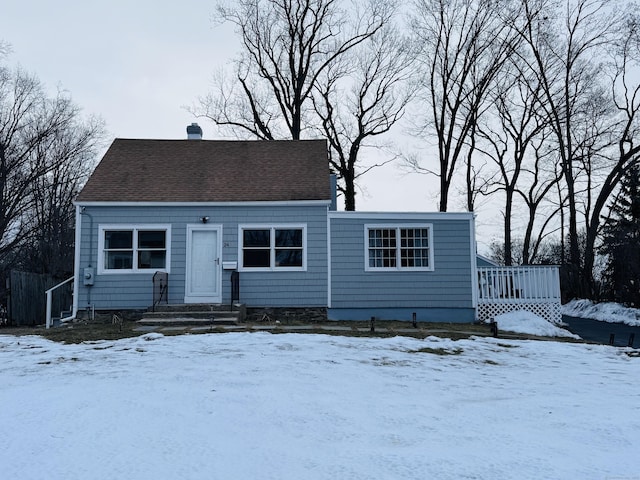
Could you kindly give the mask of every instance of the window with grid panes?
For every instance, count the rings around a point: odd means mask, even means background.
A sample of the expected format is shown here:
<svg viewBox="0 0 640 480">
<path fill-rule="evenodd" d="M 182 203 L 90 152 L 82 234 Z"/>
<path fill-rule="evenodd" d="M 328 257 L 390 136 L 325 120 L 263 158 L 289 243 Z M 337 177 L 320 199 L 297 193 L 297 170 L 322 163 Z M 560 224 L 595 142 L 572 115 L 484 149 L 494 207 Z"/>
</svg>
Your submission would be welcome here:
<svg viewBox="0 0 640 480">
<path fill-rule="evenodd" d="M 400 264 L 402 268 L 425 267 L 429 268 L 429 230 L 426 228 L 400 228 Z"/>
<path fill-rule="evenodd" d="M 396 229 L 376 228 L 369 230 L 369 268 L 395 268 L 397 264 L 396 259 Z"/>
<path fill-rule="evenodd" d="M 394 270 L 409 269 L 432 270 L 431 225 L 419 225 L 417 226 L 367 226 L 367 270 L 381 269 Z"/>
</svg>

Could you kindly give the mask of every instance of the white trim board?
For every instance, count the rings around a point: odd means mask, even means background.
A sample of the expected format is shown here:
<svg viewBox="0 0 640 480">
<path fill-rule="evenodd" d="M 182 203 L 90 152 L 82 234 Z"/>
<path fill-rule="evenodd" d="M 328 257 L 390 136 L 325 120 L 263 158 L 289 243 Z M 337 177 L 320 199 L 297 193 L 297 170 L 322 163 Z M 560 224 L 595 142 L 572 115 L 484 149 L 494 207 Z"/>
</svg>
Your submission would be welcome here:
<svg viewBox="0 0 640 480">
<path fill-rule="evenodd" d="M 457 220 L 472 219 L 476 216 L 471 212 L 361 212 L 342 211 L 338 212 L 328 212 L 329 219 L 361 219 L 379 221 L 424 221 L 447 220 Z"/>
</svg>

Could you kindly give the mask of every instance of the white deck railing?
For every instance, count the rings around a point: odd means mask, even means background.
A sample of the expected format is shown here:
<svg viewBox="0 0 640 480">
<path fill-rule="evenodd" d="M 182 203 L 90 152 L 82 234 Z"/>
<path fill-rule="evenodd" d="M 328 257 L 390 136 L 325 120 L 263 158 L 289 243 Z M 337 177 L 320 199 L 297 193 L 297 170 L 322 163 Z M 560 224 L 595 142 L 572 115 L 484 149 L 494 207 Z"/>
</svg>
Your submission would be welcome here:
<svg viewBox="0 0 640 480">
<path fill-rule="evenodd" d="M 497 303 L 560 303 L 560 295 L 559 268 L 555 266 L 515 266 L 513 267 L 478 267 L 478 302 L 482 304 Z"/>
</svg>

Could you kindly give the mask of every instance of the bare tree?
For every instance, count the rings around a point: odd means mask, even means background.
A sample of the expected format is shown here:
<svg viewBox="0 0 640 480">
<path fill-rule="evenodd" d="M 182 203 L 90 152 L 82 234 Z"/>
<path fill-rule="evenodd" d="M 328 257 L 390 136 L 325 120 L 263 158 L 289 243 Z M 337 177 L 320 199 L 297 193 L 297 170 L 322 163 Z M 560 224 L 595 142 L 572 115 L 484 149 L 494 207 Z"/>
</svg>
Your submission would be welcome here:
<svg viewBox="0 0 640 480">
<path fill-rule="evenodd" d="M 27 240 L 25 247 L 21 249 L 28 271 L 47 273 L 59 278 L 65 278 L 70 275 L 73 264 L 73 250 L 75 222 L 75 210 L 73 201 L 88 178 L 95 164 L 96 150 L 102 136 L 102 122 L 94 119 L 84 123 L 78 118 L 68 128 L 58 134 L 46 147 L 46 155 L 50 157 L 50 162 L 57 165 L 54 170 L 34 181 L 32 190 L 33 204 L 31 216 L 32 234 Z"/>
<path fill-rule="evenodd" d="M 339 189 L 344 197 L 346 211 L 356 210 L 356 180 L 381 163 L 362 166 L 359 161 L 361 149 L 368 146 L 367 142 L 386 133 L 400 120 L 411 97 L 412 91 L 409 81 L 412 73 L 412 54 L 408 41 L 394 28 L 387 24 L 373 36 L 326 69 L 322 77 L 318 79 L 313 100 L 315 110 L 321 121 L 320 131 L 328 139 L 330 147 L 329 156 L 330 165 L 339 177 Z"/>
<path fill-rule="evenodd" d="M 601 229 L 602 212 L 625 176 L 640 163 L 640 82 L 637 78 L 637 70 L 640 65 L 640 19 L 634 15 L 627 17 L 627 22 L 620 27 L 621 35 L 617 47 L 613 52 L 613 75 L 611 79 L 611 95 L 618 115 L 614 134 L 615 141 L 604 164 L 600 169 L 604 171 L 599 175 L 599 186 L 591 207 L 587 212 L 585 248 L 583 264 L 585 272 L 589 273 L 589 279 L 592 279 L 595 258 L 596 242 Z"/>
<path fill-rule="evenodd" d="M 611 110 L 602 96 L 601 72 L 603 65 L 599 60 L 613 46 L 621 25 L 625 25 L 625 12 L 606 0 L 569 0 L 560 9 L 557 3 L 545 0 L 523 0 L 523 7 L 529 21 L 522 32 L 532 54 L 531 70 L 537 72 L 544 107 L 554 134 L 567 195 L 569 239 L 569 253 L 568 264 L 571 278 L 584 281 L 590 274 L 585 275 L 581 271 L 581 255 L 579 243 L 578 226 L 582 220 L 588 221 L 589 213 L 585 211 L 581 220 L 579 204 L 585 197 L 581 194 L 589 190 L 593 163 L 602 157 L 602 152 L 611 145 L 612 121 Z M 579 287 L 576 295 L 588 295 L 584 287 Z M 591 211 L 591 205 L 587 203 L 585 208 Z M 539 16 L 541 11 L 545 12 L 544 17 Z"/>
<path fill-rule="evenodd" d="M 16 249 L 39 240 L 43 246 L 55 240 L 50 236 L 42 237 L 41 233 L 59 221 L 51 215 L 56 212 L 66 211 L 65 223 L 69 218 L 72 197 L 87 174 L 102 136 L 102 124 L 99 120 L 81 121 L 79 108 L 73 104 L 68 96 L 60 92 L 53 98 L 48 97 L 37 78 L 19 69 L 12 70 L 0 64 L 0 259 L 5 259 L 9 256 L 16 258 Z"/>
<path fill-rule="evenodd" d="M 512 53 L 518 39 L 512 25 L 519 16 L 513 2 L 498 0 L 415 0 L 412 30 L 420 50 L 420 60 L 424 74 L 424 100 L 429 106 L 429 115 L 422 126 L 422 131 L 435 134 L 438 151 L 438 168 L 432 168 L 419 161 L 412 161 L 415 170 L 438 175 L 440 183 L 439 211 L 447 211 L 449 195 L 458 163 L 467 158 L 467 182 L 472 177 L 471 152 L 465 152 L 465 148 L 474 149 L 476 129 L 480 117 L 486 106 L 487 95 L 496 77 Z M 467 207 L 472 210 L 472 196 L 468 194 Z"/>
<path fill-rule="evenodd" d="M 236 26 L 242 43 L 242 53 L 234 63 L 236 82 L 230 85 L 224 83 L 224 77 L 220 77 L 216 92 L 200 99 L 200 105 L 196 112 L 209 118 L 221 127 L 229 129 L 233 134 L 250 136 L 267 140 L 282 138 L 300 139 L 302 131 L 309 126 L 310 98 L 321 74 L 342 56 L 372 36 L 388 22 L 394 11 L 393 1 L 372 0 L 360 12 L 343 8 L 339 0 L 239 0 L 226 5 L 220 4 L 217 10 L 219 18 Z"/>
<path fill-rule="evenodd" d="M 498 192 L 503 192 L 503 249 L 505 265 L 511 265 L 516 255 L 525 263 L 531 263 L 536 257 L 537 248 L 545 237 L 551 233 L 551 221 L 558 212 L 557 207 L 547 214 L 539 229 L 535 232 L 541 206 L 548 201 L 548 192 L 560 180 L 553 161 L 553 145 L 548 141 L 551 133 L 549 122 L 542 104 L 545 100 L 535 73 L 528 68 L 528 63 L 521 60 L 527 55 L 526 46 L 518 45 L 517 55 L 513 55 L 501 73 L 489 95 L 491 105 L 483 122 L 478 123 L 478 144 L 475 148 L 490 158 L 495 168 L 492 180 L 487 181 L 489 187 L 482 194 L 493 195 Z M 517 236 L 520 252 L 512 252 L 513 214 L 518 199 L 526 206 L 525 234 Z"/>
<path fill-rule="evenodd" d="M 525 167 L 526 177 L 516 191 L 523 201 L 527 210 L 527 218 L 522 247 L 522 257 L 525 265 L 540 262 L 540 250 L 547 239 L 558 231 L 556 218 L 562 211 L 563 203 L 555 204 L 550 199 L 550 192 L 559 186 L 562 175 L 561 169 L 557 165 L 554 150 L 549 143 L 550 131 L 545 129 L 532 145 L 532 157 Z M 541 225 L 537 227 L 541 219 Z"/>
</svg>

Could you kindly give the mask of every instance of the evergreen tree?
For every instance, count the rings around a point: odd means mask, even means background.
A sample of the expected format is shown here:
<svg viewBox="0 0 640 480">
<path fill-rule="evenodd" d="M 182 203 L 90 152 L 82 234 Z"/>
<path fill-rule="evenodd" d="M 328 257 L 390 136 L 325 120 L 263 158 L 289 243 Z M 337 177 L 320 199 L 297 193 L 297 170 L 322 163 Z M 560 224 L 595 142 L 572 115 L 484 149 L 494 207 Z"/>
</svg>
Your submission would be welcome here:
<svg viewBox="0 0 640 480">
<path fill-rule="evenodd" d="M 636 307 L 640 305 L 640 169 L 639 165 L 633 165 L 622 180 L 620 191 L 611 207 L 609 217 L 605 219 L 603 230 L 603 242 L 599 252 L 606 257 L 605 268 L 603 274 L 603 293 L 606 299 Z"/>
</svg>

